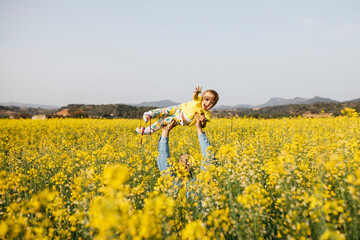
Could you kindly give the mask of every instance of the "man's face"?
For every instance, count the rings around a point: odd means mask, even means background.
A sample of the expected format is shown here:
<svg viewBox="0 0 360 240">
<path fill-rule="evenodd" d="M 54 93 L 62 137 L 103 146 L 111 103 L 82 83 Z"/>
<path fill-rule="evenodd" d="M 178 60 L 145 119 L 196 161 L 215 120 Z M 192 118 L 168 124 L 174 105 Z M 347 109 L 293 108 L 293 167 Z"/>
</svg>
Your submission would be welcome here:
<svg viewBox="0 0 360 240">
<path fill-rule="evenodd" d="M 206 110 L 210 110 L 211 108 L 215 106 L 216 103 L 214 94 L 213 94 L 209 92 L 205 92 L 202 97 L 202 101 L 201 103 L 202 109 Z"/>
<path fill-rule="evenodd" d="M 184 154 L 180 157 L 179 162 L 179 168 L 181 172 L 186 171 L 186 172 L 190 172 L 192 166 L 192 162 L 191 157 L 189 154 Z"/>
</svg>

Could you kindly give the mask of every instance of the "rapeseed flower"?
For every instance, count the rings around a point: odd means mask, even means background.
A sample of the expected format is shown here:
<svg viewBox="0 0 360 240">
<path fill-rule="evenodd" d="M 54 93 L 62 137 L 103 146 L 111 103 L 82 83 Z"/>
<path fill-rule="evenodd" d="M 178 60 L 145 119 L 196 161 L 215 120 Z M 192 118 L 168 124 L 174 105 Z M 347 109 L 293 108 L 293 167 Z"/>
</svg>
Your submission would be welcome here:
<svg viewBox="0 0 360 240">
<path fill-rule="evenodd" d="M 144 138 L 140 146 L 140 137 L 133 131 L 139 124 L 139 120 L 71 119 L 53 119 L 42 121 L 0 119 L 0 239 L 11 239 L 21 238 L 30 239 L 102 239 L 107 238 L 132 239 L 156 238 L 183 239 L 240 239 L 332 239 L 357 238 L 360 231 L 360 119 L 354 110 L 344 109 L 344 116 L 313 119 L 308 118 L 260 119 L 239 118 L 225 119 L 215 119 L 204 129 L 212 144 L 211 151 L 216 158 L 200 172 L 202 158 L 195 128 L 175 128 L 170 133 L 171 172 L 160 174 L 157 165 L 157 145 L 160 132 Z M 194 178 L 185 177 L 178 172 L 177 161 L 182 153 L 192 154 L 194 164 Z"/>
</svg>

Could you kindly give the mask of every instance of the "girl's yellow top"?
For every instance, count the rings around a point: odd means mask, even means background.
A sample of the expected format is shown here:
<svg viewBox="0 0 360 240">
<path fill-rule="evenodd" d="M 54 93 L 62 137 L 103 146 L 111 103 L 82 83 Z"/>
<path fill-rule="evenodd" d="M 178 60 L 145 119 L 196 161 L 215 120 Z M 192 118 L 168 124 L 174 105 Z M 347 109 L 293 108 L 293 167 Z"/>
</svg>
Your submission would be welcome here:
<svg viewBox="0 0 360 240">
<path fill-rule="evenodd" d="M 207 110 L 202 109 L 201 104 L 202 98 L 200 95 L 196 101 L 190 101 L 186 103 L 181 104 L 180 109 L 181 107 L 181 110 L 185 115 L 187 118 L 192 120 L 193 121 L 189 124 L 192 125 L 196 124 L 195 123 L 195 117 L 194 119 L 195 114 L 204 114 L 207 121 L 210 121 L 211 117 L 211 113 Z"/>
</svg>

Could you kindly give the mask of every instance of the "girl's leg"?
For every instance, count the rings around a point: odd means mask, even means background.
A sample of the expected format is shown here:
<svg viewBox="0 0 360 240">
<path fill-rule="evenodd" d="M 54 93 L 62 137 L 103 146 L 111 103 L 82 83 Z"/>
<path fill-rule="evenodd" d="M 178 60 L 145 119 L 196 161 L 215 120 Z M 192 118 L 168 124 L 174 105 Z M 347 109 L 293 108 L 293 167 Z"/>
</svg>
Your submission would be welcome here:
<svg viewBox="0 0 360 240">
<path fill-rule="evenodd" d="M 177 111 L 180 109 L 180 105 L 176 106 L 170 106 L 172 107 L 154 109 L 144 113 L 143 118 L 145 122 L 147 122 L 152 118 L 160 117 L 160 118 L 168 116 L 168 118 L 162 119 L 154 123 L 150 126 L 145 128 L 136 128 L 136 131 L 140 134 L 144 134 L 148 135 L 155 131 L 159 130 L 160 129 L 171 122 L 174 119 L 172 115 Z M 179 123 L 175 117 L 176 124 L 180 124 L 180 121 Z M 142 129 L 144 129 L 144 133 L 143 131 Z"/>
<path fill-rule="evenodd" d="M 149 112 L 145 112 L 143 117 L 145 122 L 147 122 L 150 118 L 154 118 L 158 117 L 161 118 L 166 116 L 170 116 L 174 114 L 175 112 L 179 107 L 180 106 L 172 106 L 170 107 L 164 108 L 160 108 L 148 111 Z"/>
<path fill-rule="evenodd" d="M 171 123 L 172 120 L 174 120 L 173 116 L 168 117 L 163 119 L 161 119 L 150 126 L 151 131 L 153 132 L 158 130 Z"/>
<path fill-rule="evenodd" d="M 174 116 L 171 116 L 164 119 L 161 119 L 156 122 L 150 126 L 143 128 L 145 127 L 136 128 L 137 133 L 142 134 L 149 135 L 154 132 L 158 130 L 171 123 L 172 120 L 175 120 L 178 125 L 179 123 L 172 117 Z"/>
</svg>

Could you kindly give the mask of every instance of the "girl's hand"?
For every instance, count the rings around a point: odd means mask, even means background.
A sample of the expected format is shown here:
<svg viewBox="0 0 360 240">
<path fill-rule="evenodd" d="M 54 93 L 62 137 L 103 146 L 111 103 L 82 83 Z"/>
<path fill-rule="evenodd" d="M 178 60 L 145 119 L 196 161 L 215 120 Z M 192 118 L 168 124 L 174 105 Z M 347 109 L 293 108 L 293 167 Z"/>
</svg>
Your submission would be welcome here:
<svg viewBox="0 0 360 240">
<path fill-rule="evenodd" d="M 194 93 L 197 94 L 201 93 L 202 91 L 202 87 L 198 86 L 194 88 L 196 89 L 195 90 Z"/>
<path fill-rule="evenodd" d="M 198 95 L 201 93 L 202 87 L 198 86 L 199 87 L 195 87 L 195 90 L 193 94 L 193 100 L 196 101 L 198 100 Z"/>
</svg>

